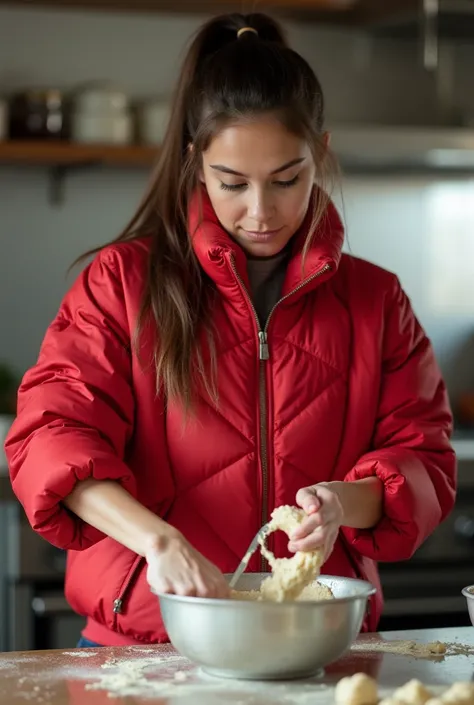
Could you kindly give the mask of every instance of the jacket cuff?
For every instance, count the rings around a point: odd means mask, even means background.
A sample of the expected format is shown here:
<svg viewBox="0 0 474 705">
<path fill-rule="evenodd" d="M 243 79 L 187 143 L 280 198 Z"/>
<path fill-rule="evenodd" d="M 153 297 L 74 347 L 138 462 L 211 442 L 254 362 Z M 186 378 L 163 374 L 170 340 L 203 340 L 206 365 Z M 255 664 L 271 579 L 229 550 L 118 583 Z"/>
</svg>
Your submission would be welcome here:
<svg viewBox="0 0 474 705">
<path fill-rule="evenodd" d="M 441 510 L 434 487 L 422 462 L 408 450 L 401 450 L 396 461 L 383 456 L 367 458 L 356 465 L 343 480 L 349 482 L 377 476 L 383 484 L 383 516 L 376 526 L 370 529 L 356 529 L 345 527 L 341 529 L 348 542 L 362 555 L 376 561 L 395 562 L 409 559 L 439 523 L 441 519 Z M 405 470 L 399 470 L 402 464 Z"/>
<path fill-rule="evenodd" d="M 61 501 L 71 493 L 79 481 L 90 479 L 116 481 L 133 496 L 136 497 L 137 491 L 135 479 L 130 469 L 118 458 L 111 459 L 110 454 L 104 454 L 103 458 L 96 458 L 85 467 L 70 468 L 66 471 L 50 475 L 46 483 L 37 475 L 38 483 L 31 482 L 32 473 L 19 473 L 13 484 L 13 489 L 16 495 L 21 498 L 23 506 L 32 527 L 36 532 L 49 542 L 60 549 L 80 551 L 86 549 L 105 538 L 104 534 L 84 521 L 66 508 Z M 26 479 L 28 487 L 23 486 Z"/>
</svg>

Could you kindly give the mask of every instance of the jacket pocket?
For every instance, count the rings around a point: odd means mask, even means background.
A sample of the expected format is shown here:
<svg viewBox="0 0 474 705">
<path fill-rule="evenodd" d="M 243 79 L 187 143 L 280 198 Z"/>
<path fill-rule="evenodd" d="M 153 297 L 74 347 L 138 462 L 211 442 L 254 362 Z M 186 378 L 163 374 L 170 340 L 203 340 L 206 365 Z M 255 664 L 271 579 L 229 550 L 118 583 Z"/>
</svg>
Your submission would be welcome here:
<svg viewBox="0 0 474 705">
<path fill-rule="evenodd" d="M 138 555 L 132 564 L 126 576 L 121 585 L 117 595 L 113 601 L 113 627 L 114 631 L 120 631 L 118 627 L 118 616 L 124 613 L 127 599 L 132 589 L 145 562 L 145 558 Z"/>
</svg>

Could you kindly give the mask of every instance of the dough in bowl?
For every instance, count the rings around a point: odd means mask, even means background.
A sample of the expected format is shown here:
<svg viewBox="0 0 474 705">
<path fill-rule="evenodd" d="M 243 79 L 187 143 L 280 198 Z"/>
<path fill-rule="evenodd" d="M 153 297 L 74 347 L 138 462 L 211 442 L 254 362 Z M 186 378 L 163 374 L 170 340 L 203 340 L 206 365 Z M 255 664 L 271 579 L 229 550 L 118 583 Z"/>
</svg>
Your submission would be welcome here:
<svg viewBox="0 0 474 705">
<path fill-rule="evenodd" d="M 278 602 L 298 600 L 305 601 L 329 599 L 333 598 L 332 592 L 325 586 L 315 582 L 319 574 L 323 561 L 322 551 L 306 552 L 296 552 L 292 558 L 276 558 L 273 553 L 269 550 L 263 538 L 260 542 L 262 555 L 266 558 L 272 570 L 272 574 L 263 581 L 258 591 L 233 591 L 232 599 L 266 600 Z M 273 511 L 268 528 L 268 534 L 281 529 L 289 536 L 301 523 L 307 516 L 303 510 L 289 505 L 282 505 Z"/>
</svg>

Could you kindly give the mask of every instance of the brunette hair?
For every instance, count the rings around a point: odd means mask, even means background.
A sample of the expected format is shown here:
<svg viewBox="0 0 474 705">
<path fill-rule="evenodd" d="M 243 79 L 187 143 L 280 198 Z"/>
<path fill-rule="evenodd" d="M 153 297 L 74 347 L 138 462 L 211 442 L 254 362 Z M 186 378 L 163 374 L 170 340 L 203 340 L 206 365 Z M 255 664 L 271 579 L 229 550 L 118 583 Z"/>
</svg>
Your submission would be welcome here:
<svg viewBox="0 0 474 705">
<path fill-rule="evenodd" d="M 323 138 L 324 103 L 321 85 L 308 63 L 288 45 L 284 34 L 278 23 L 264 14 L 228 14 L 211 19 L 197 31 L 186 54 L 172 102 L 170 120 L 155 169 L 145 194 L 135 214 L 125 229 L 113 242 L 125 242 L 146 236 L 151 238 L 151 253 L 141 309 L 134 337 L 134 346 L 138 353 L 141 334 L 150 316 L 156 329 L 154 357 L 157 391 L 166 395 L 167 399 L 181 402 L 187 410 L 191 409 L 197 377 L 215 402 L 217 398 L 212 321 L 212 304 L 214 288 L 200 266 L 194 253 L 187 227 L 187 208 L 190 197 L 197 185 L 202 153 L 218 131 L 231 122 L 271 112 L 292 132 L 304 138 L 310 146 L 317 171 L 318 188 L 313 203 L 313 221 L 305 246 L 305 254 L 329 203 L 328 189 L 324 185 L 334 171 L 334 164 Z M 205 363 L 202 347 L 197 343 L 206 332 L 211 362 Z M 100 251 L 100 247 L 86 253 L 81 259 Z M 251 28 L 256 31 L 238 32 L 244 28 Z"/>
</svg>

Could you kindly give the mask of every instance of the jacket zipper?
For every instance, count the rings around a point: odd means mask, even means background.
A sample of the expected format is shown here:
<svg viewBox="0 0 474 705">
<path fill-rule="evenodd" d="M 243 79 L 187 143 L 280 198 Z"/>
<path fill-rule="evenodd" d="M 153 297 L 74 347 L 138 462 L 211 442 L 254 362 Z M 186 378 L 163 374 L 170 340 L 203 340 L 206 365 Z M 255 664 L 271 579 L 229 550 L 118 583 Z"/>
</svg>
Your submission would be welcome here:
<svg viewBox="0 0 474 705">
<path fill-rule="evenodd" d="M 262 331 L 258 315 L 250 295 L 242 279 L 237 271 L 234 258 L 231 256 L 231 266 L 236 277 L 251 306 L 256 321 L 258 334 L 260 367 L 259 372 L 259 396 L 260 416 L 259 420 L 260 430 L 260 456 L 262 472 L 262 494 L 261 527 L 269 521 L 268 508 L 268 447 L 267 424 L 267 391 L 265 362 L 271 358 L 268 344 L 268 328 L 271 317 L 278 306 L 313 280 L 319 277 L 331 269 L 330 265 L 326 265 L 316 273 L 302 282 L 294 289 L 276 302 L 270 311 Z M 268 568 L 267 561 L 261 556 L 261 572 L 266 572 Z"/>
<path fill-rule="evenodd" d="M 113 629 L 117 630 L 118 615 L 122 614 L 124 601 L 140 568 L 142 563 L 145 559 L 141 556 L 137 556 L 133 563 L 120 589 L 118 597 L 113 602 L 114 624 Z"/>
</svg>

